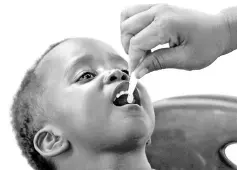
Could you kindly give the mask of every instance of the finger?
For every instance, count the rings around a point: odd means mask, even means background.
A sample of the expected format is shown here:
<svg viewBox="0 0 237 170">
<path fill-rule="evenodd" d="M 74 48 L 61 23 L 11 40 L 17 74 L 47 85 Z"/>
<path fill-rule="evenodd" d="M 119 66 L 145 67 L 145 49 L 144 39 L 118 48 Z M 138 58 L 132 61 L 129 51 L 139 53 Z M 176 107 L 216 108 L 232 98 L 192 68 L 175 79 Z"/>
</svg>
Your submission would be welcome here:
<svg viewBox="0 0 237 170">
<path fill-rule="evenodd" d="M 135 62 L 130 59 L 132 58 L 129 58 L 129 64 L 128 62 L 129 68 L 129 70 L 130 74 L 139 64 L 140 63 L 144 60 L 144 58 L 140 58 L 138 62 L 136 63 L 135 64 L 136 60 Z M 151 54 L 151 50 L 147 50 L 149 51 L 146 51 L 144 56 L 147 56 Z M 133 68 L 134 68 L 134 69 L 130 69 Z"/>
<path fill-rule="evenodd" d="M 132 55 L 129 55 L 129 61 L 128 65 L 129 67 L 129 71 L 130 73 L 134 71 L 137 66 L 138 66 L 140 62 L 139 63 L 140 59 L 141 59 L 144 57 L 138 58 L 133 59 L 135 58 L 130 56 Z M 144 56 L 145 52 L 143 50 L 141 54 L 140 52 L 141 56 Z"/>
<path fill-rule="evenodd" d="M 155 47 L 169 42 L 169 38 L 163 29 L 159 29 L 159 28 L 156 23 L 153 22 L 133 37 L 130 40 L 129 49 L 130 65 L 130 70 L 133 71 L 139 62 L 140 58 L 141 58 L 146 55 L 145 54 L 147 50 L 150 50 Z"/>
<path fill-rule="evenodd" d="M 141 12 L 135 15 L 134 15 L 121 23 L 121 33 L 130 33 L 135 35 L 136 34 L 146 27 L 150 24 L 151 24 L 154 19 L 155 15 L 153 11 L 151 10 L 148 10 Z"/>
<path fill-rule="evenodd" d="M 139 4 L 141 5 L 137 5 L 129 7 L 125 9 L 121 12 L 120 22 L 122 22 L 127 19 L 136 14 L 147 10 L 153 6 L 155 5 L 149 4 Z"/>
<path fill-rule="evenodd" d="M 150 10 L 146 10 L 133 16 L 126 20 L 122 23 L 121 24 L 121 42 L 126 53 L 128 53 L 130 39 L 139 32 L 150 24 L 151 24 L 154 19 L 154 15 Z"/>
<path fill-rule="evenodd" d="M 187 55 L 187 54 L 182 46 L 178 46 L 180 47 L 171 48 L 167 48 L 159 49 L 149 54 L 144 59 L 135 70 L 135 75 L 139 78 L 143 77 L 144 75 L 153 71 L 169 68 L 185 69 L 185 59 Z"/>
<path fill-rule="evenodd" d="M 125 52 L 128 54 L 129 46 L 130 41 L 133 36 L 133 34 L 121 34 L 121 42 Z"/>
<path fill-rule="evenodd" d="M 152 23 L 142 30 L 137 34 L 131 38 L 130 43 L 131 47 L 132 46 L 131 50 L 136 47 L 138 47 L 141 49 L 146 50 L 150 50 L 155 47 L 159 45 L 163 45 L 164 44 L 169 43 L 171 36 L 171 32 L 169 31 L 169 27 L 165 26 L 161 26 L 161 24 L 157 24 L 156 21 L 153 21 Z"/>
</svg>

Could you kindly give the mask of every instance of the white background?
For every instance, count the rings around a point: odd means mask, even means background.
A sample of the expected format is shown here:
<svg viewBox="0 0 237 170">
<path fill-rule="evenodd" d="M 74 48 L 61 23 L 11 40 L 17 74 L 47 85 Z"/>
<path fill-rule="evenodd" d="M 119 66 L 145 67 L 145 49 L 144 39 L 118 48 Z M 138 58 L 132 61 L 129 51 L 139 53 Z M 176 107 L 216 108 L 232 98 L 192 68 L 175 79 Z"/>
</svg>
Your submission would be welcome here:
<svg viewBox="0 0 237 170">
<path fill-rule="evenodd" d="M 43 52 L 47 49 L 49 45 L 65 38 L 79 36 L 97 38 L 113 46 L 122 56 L 127 57 L 124 52 L 120 43 L 120 13 L 123 8 L 129 5 L 143 3 L 161 3 L 163 2 L 181 7 L 190 8 L 209 13 L 216 13 L 222 9 L 227 7 L 236 5 L 236 0 L 215 1 L 211 0 L 197 0 L 199 1 L 183 0 L 150 1 L 128 0 L 124 1 L 120 0 L 101 1 L 79 0 L 73 1 L 33 0 L 6 0 L 0 2 L 0 53 L 1 65 L 0 70 L 1 80 L 0 97 L 1 103 L 1 118 L 0 129 L 1 134 L 0 145 L 1 149 L 0 155 L 1 165 L 0 169 L 15 170 L 15 169 L 24 170 L 29 170 L 31 169 L 23 157 L 15 142 L 10 124 L 9 109 L 12 102 L 13 95 L 15 94 L 26 71 Z M 237 84 L 236 80 L 237 66 L 237 52 L 233 52 L 220 58 L 213 64 L 207 68 L 199 71 L 183 71 L 174 69 L 164 70 L 147 75 L 141 80 L 150 94 L 153 101 L 160 99 L 179 95 L 194 94 L 221 94 L 237 96 Z"/>
</svg>

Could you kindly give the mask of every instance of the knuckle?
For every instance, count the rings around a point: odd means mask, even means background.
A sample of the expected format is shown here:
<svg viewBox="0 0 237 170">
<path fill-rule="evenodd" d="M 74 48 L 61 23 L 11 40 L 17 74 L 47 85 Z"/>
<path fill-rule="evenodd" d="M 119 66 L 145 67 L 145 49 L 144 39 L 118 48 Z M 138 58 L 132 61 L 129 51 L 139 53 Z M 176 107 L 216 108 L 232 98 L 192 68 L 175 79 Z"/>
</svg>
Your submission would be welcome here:
<svg viewBox="0 0 237 170">
<path fill-rule="evenodd" d="M 121 37 L 120 37 L 122 45 L 124 46 L 126 38 L 125 40 L 125 38 L 123 34 L 121 34 Z"/>
<path fill-rule="evenodd" d="M 137 46 L 137 41 L 135 37 L 132 37 L 130 40 L 130 46 Z"/>
<path fill-rule="evenodd" d="M 166 32 L 166 31 L 171 29 L 171 28 L 175 26 L 174 24 L 175 22 L 174 23 L 174 18 L 171 16 L 167 14 L 162 14 L 164 15 L 155 18 L 154 22 L 154 26 L 160 30 L 158 31 L 161 31 Z"/>
<path fill-rule="evenodd" d="M 142 50 L 142 48 L 141 43 L 143 42 L 138 41 L 140 40 L 135 37 L 137 36 L 133 36 L 130 40 L 129 42 L 130 48 L 132 48 L 134 50 Z"/>
<path fill-rule="evenodd" d="M 161 8 L 162 12 L 171 12 L 173 8 L 172 7 L 171 5 L 165 3 L 161 5 Z"/>
<path fill-rule="evenodd" d="M 120 15 L 121 21 L 123 21 L 127 16 L 127 9 L 123 9 Z"/>
<path fill-rule="evenodd" d="M 126 50 L 128 47 L 126 39 L 122 38 L 121 37 L 121 42 L 124 49 L 126 52 Z"/>
<path fill-rule="evenodd" d="M 154 7 L 154 8 L 158 14 L 162 14 L 168 12 L 172 10 L 172 8 L 169 4 L 165 3 L 161 4 L 159 4 Z"/>
<path fill-rule="evenodd" d="M 132 39 L 132 35 L 130 34 L 122 34 L 121 37 L 121 39 L 124 44 L 128 44 L 131 40 Z"/>
<path fill-rule="evenodd" d="M 155 10 L 156 12 L 156 16 L 154 20 L 158 22 L 159 23 L 161 24 L 159 25 L 164 25 L 164 24 L 166 25 L 173 21 L 174 19 L 175 12 L 172 6 L 171 6 L 167 4 L 160 4 L 162 5 L 158 5 Z"/>
<path fill-rule="evenodd" d="M 128 52 L 128 50 L 129 48 L 132 35 L 128 34 L 122 34 L 121 37 L 121 41 L 122 45 L 126 52 L 127 54 Z"/>
<path fill-rule="evenodd" d="M 125 33 L 126 31 L 126 25 L 123 23 L 120 24 L 120 29 L 121 33 Z"/>
<path fill-rule="evenodd" d="M 172 25 L 171 21 L 167 18 L 166 17 L 162 17 L 156 21 L 155 22 L 153 26 L 155 30 L 156 29 L 157 30 L 156 33 L 157 33 L 156 35 L 160 42 L 164 42 L 168 39 L 168 35 L 172 32 L 169 31 L 171 26 L 172 26 Z"/>
<path fill-rule="evenodd" d="M 164 16 L 160 18 L 159 22 L 159 26 L 164 29 L 168 29 L 172 24 L 173 19 L 172 18 L 172 17 L 167 16 L 169 15 L 164 15 Z"/>
<path fill-rule="evenodd" d="M 166 11 L 170 11 L 172 9 L 171 5 L 170 5 L 166 3 L 165 2 L 162 6 L 162 9 Z"/>
<path fill-rule="evenodd" d="M 153 70 L 160 69 L 164 68 L 165 67 L 161 65 L 162 61 L 163 60 L 164 60 L 162 55 L 159 56 L 159 57 L 155 55 L 152 57 L 152 62 L 151 62 L 153 69 L 152 67 Z"/>
</svg>

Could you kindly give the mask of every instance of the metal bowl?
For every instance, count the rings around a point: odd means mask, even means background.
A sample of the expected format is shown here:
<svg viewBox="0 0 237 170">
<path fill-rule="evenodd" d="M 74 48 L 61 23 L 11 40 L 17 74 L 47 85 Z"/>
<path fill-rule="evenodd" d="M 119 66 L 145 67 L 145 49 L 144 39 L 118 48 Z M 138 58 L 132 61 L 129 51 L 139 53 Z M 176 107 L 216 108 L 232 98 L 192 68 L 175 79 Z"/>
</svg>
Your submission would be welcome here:
<svg viewBox="0 0 237 170">
<path fill-rule="evenodd" d="M 233 163 L 231 163 L 222 150 L 229 144 L 237 142 L 237 98 L 228 96 L 206 95 L 195 95 L 193 96 L 184 96 L 171 98 L 155 102 L 154 107 L 156 118 L 156 124 L 154 132 L 151 139 L 151 144 L 147 146 L 146 151 L 148 160 L 150 163 L 152 168 L 159 170 L 232 170 L 236 169 Z"/>
</svg>

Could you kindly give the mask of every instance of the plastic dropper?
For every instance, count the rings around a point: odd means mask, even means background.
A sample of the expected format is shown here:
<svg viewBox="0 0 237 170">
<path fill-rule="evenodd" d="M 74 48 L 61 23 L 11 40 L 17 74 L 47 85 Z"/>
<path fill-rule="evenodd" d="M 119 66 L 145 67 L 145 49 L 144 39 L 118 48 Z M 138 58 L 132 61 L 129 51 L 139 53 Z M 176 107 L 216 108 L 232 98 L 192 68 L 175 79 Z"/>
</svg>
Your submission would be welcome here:
<svg viewBox="0 0 237 170">
<path fill-rule="evenodd" d="M 138 80 L 135 76 L 134 71 L 133 73 L 132 71 L 131 76 L 129 83 L 128 94 L 128 98 L 127 99 L 128 103 L 132 103 L 134 98 L 133 93 L 137 84 Z"/>
<path fill-rule="evenodd" d="M 131 77 L 129 82 L 128 95 L 127 101 L 128 103 L 132 103 L 134 98 L 133 93 L 138 82 L 138 80 L 135 75 L 134 71 L 132 72 L 131 73 Z M 146 56 L 150 54 L 151 52 L 151 50 L 149 50 L 146 52 Z M 144 57 L 140 59 L 139 63 L 141 63 L 144 58 Z"/>
</svg>

